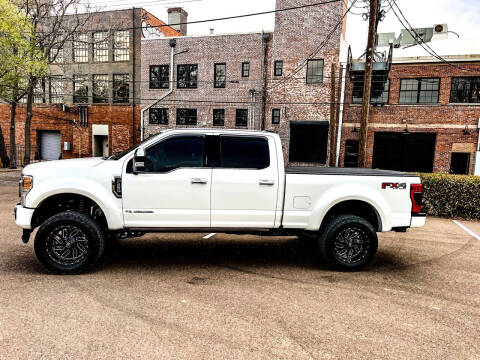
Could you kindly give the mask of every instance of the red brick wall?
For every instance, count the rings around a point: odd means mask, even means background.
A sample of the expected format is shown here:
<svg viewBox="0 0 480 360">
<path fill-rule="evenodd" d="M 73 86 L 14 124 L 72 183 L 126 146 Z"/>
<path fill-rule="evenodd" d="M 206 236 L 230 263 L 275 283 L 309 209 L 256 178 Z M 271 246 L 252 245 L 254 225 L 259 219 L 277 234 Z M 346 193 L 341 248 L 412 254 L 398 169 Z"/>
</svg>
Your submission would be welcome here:
<svg viewBox="0 0 480 360">
<path fill-rule="evenodd" d="M 367 166 L 372 167 L 373 141 L 375 131 L 403 132 L 407 124 L 410 132 L 432 132 L 437 134 L 434 168 L 434 172 L 449 172 L 450 166 L 451 152 L 471 152 L 471 173 L 475 157 L 475 149 L 478 138 L 477 124 L 480 117 L 480 104 L 449 104 L 450 96 L 451 78 L 459 76 L 480 76 L 480 63 L 462 63 L 458 69 L 447 64 L 414 64 L 408 65 L 394 64 L 390 73 L 390 92 L 389 103 L 382 107 L 371 107 L 367 152 L 368 156 Z M 439 103 L 430 105 L 398 105 L 401 78 L 440 78 L 440 84 Z M 358 139 L 358 133 L 352 132 L 354 125 L 359 129 L 361 109 L 360 105 L 351 105 L 352 97 L 352 84 L 347 81 L 345 101 L 344 123 L 341 143 L 340 164 L 343 166 L 345 141 L 349 139 Z M 467 124 L 470 134 L 464 134 L 464 129 Z"/>
</svg>

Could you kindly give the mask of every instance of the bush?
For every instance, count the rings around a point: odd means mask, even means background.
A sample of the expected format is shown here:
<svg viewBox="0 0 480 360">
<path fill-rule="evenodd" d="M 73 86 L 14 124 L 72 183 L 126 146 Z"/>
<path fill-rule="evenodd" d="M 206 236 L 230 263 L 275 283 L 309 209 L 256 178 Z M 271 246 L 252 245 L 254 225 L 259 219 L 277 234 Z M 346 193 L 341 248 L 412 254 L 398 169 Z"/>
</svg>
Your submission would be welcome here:
<svg viewBox="0 0 480 360">
<path fill-rule="evenodd" d="M 417 175 L 419 175 L 424 185 L 423 210 L 429 215 L 455 218 L 474 219 L 480 219 L 480 176 L 474 176 L 455 175 L 435 173 L 433 174 L 422 173 Z"/>
</svg>

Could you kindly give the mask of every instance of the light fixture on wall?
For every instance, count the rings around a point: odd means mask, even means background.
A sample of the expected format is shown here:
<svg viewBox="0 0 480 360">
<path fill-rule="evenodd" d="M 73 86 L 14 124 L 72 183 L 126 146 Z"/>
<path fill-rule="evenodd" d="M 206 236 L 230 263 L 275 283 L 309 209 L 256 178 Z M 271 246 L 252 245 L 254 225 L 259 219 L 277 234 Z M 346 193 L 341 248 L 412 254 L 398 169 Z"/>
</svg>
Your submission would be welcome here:
<svg viewBox="0 0 480 360">
<path fill-rule="evenodd" d="M 465 125 L 465 127 L 463 131 L 463 134 L 466 135 L 470 135 L 471 133 L 468 127 L 468 125 Z"/>
<path fill-rule="evenodd" d="M 356 126 L 356 124 L 354 124 L 354 129 L 353 127 L 352 133 L 358 133 L 359 131 Z"/>
</svg>

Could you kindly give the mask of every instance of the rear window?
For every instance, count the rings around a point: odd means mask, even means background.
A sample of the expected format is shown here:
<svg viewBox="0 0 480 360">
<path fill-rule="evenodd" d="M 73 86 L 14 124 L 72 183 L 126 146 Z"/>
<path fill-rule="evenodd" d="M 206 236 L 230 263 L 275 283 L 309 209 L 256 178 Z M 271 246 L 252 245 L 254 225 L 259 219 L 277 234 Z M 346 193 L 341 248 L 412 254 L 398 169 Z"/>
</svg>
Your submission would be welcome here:
<svg viewBox="0 0 480 360">
<path fill-rule="evenodd" d="M 270 165 L 270 160 L 268 142 L 267 138 L 259 137 L 246 137 L 220 136 L 220 151 L 221 167 L 226 168 L 264 169 Z"/>
</svg>

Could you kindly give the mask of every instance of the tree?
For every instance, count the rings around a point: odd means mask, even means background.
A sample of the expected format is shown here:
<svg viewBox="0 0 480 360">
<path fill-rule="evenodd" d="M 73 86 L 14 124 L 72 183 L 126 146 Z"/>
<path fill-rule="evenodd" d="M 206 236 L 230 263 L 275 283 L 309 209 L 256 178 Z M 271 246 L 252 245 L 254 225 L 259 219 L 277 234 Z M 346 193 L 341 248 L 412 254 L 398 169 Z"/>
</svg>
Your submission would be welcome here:
<svg viewBox="0 0 480 360">
<path fill-rule="evenodd" d="M 0 127 L 0 156 L 3 166 L 7 166 L 16 167 L 15 117 L 17 104 L 26 93 L 28 82 L 26 81 L 25 74 L 34 74 L 37 76 L 41 76 L 47 72 L 47 64 L 42 60 L 40 49 L 31 45 L 34 37 L 33 28 L 28 17 L 21 9 L 8 0 L 0 0 L 0 97 L 9 104 L 11 109 L 10 130 L 10 157 L 7 157 L 4 136 Z"/>
</svg>

